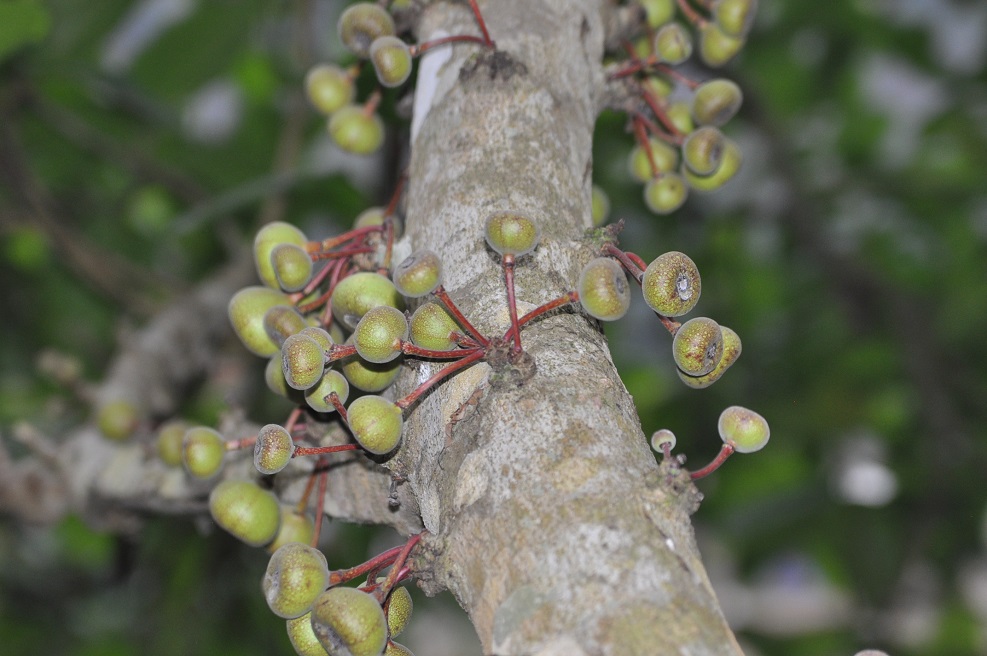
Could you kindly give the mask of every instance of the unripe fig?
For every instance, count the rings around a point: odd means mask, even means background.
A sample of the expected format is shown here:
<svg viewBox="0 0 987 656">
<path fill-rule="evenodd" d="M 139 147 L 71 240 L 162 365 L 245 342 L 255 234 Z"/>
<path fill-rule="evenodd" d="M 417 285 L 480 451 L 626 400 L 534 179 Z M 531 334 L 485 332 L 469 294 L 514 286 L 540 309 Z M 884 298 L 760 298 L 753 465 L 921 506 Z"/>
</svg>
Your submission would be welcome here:
<svg viewBox="0 0 987 656">
<path fill-rule="evenodd" d="M 290 336 L 300 332 L 308 326 L 307 320 L 293 307 L 286 305 L 278 305 L 267 310 L 264 315 L 263 325 L 266 333 L 271 340 L 280 345 Z"/>
<path fill-rule="evenodd" d="M 738 53 L 744 44 L 744 38 L 727 34 L 716 21 L 709 21 L 700 28 L 700 57 L 708 66 L 715 67 L 723 66 Z"/>
<path fill-rule="evenodd" d="M 159 427 L 156 442 L 158 455 L 165 464 L 171 466 L 180 466 L 182 462 L 182 456 L 184 436 L 188 428 L 187 422 L 179 419 L 169 421 Z"/>
<path fill-rule="evenodd" d="M 702 83 L 696 88 L 693 99 L 692 111 L 696 124 L 705 125 L 721 126 L 728 122 L 737 112 L 742 104 L 743 98 L 742 92 L 739 86 L 731 80 L 723 78 L 718 78 Z"/>
<path fill-rule="evenodd" d="M 374 67 L 378 80 L 382 86 L 390 88 L 399 86 L 405 82 L 410 75 L 412 67 L 412 59 L 409 47 L 399 38 L 389 35 L 379 37 L 372 42 L 369 52 L 369 56 Z"/>
<path fill-rule="evenodd" d="M 676 251 L 671 251 L 661 255 L 649 264 L 644 273 L 642 280 L 642 293 L 647 304 L 657 313 L 669 317 L 676 317 L 686 314 L 694 308 L 701 295 L 701 277 L 693 260 L 683 253 Z"/>
<path fill-rule="evenodd" d="M 691 171 L 686 167 L 682 167 L 682 174 L 690 188 L 703 192 L 716 190 L 732 178 L 738 171 L 742 163 L 742 154 L 736 143 L 731 139 L 725 138 L 719 167 L 709 176 L 701 176 Z"/>
<path fill-rule="evenodd" d="M 646 183 L 644 190 L 644 200 L 649 209 L 656 214 L 664 215 L 672 212 L 679 208 L 686 200 L 688 193 L 688 188 L 680 175 L 670 172 L 664 173 Z"/>
<path fill-rule="evenodd" d="M 413 652 L 408 648 L 402 644 L 391 641 L 389 641 L 385 649 L 383 656 L 414 656 Z"/>
<path fill-rule="evenodd" d="M 763 448 L 769 440 L 770 432 L 768 424 L 764 418 L 756 412 L 740 406 L 730 406 L 721 413 L 718 423 L 718 432 L 724 443 L 732 445 L 737 453 L 748 453 L 755 452 Z"/>
<path fill-rule="evenodd" d="M 723 335 L 723 356 L 711 372 L 701 376 L 690 376 L 677 369 L 679 377 L 686 385 L 695 389 L 702 389 L 711 385 L 719 379 L 723 374 L 740 356 L 742 349 L 741 341 L 736 332 L 729 328 L 721 325 L 720 327 Z"/>
<path fill-rule="evenodd" d="M 372 595 L 354 588 L 344 587 L 333 587 L 318 596 L 313 606 L 311 614 L 311 622 L 314 633 L 330 656 L 379 656 L 385 647 L 387 639 L 387 629 L 386 620 L 381 606 Z"/>
<path fill-rule="evenodd" d="M 327 413 L 336 412 L 336 407 L 326 399 L 334 391 L 341 402 L 345 404 L 349 394 L 349 383 L 344 375 L 334 369 L 326 369 L 320 381 L 313 387 L 305 392 L 305 401 L 307 405 L 317 412 Z"/>
<path fill-rule="evenodd" d="M 109 439 L 117 441 L 125 441 L 133 435 L 140 423 L 140 413 L 135 403 L 125 399 L 115 399 L 100 406 L 96 415 L 96 424 L 102 434 Z"/>
<path fill-rule="evenodd" d="M 757 0 L 718 0 L 713 4 L 712 17 L 724 33 L 735 37 L 744 38 L 748 33 L 753 22 L 757 9 Z"/>
<path fill-rule="evenodd" d="M 661 61 L 673 65 L 677 65 L 683 63 L 691 56 L 693 48 L 692 38 L 688 31 L 680 24 L 676 22 L 669 22 L 661 27 L 657 32 L 654 39 L 654 52 Z"/>
<path fill-rule="evenodd" d="M 400 371 L 400 364 L 403 358 L 398 358 L 390 362 L 380 364 L 368 362 L 356 355 L 341 360 L 339 365 L 342 372 L 352 386 L 362 391 L 374 393 L 382 391 L 392 384 Z M 348 339 L 347 344 L 352 343 L 352 339 Z"/>
<path fill-rule="evenodd" d="M 281 289 L 287 292 L 296 292 L 302 290 L 311 278 L 314 266 L 311 257 L 305 249 L 294 244 L 280 244 L 274 248 L 271 254 L 271 260 L 275 273 L 276 278 Z"/>
<path fill-rule="evenodd" d="M 400 441 L 403 424 L 402 410 L 390 400 L 374 395 L 367 395 L 354 400 L 347 410 L 349 427 L 356 441 L 365 449 L 371 453 L 381 455 L 393 451 Z"/>
<path fill-rule="evenodd" d="M 341 67 L 331 64 L 320 64 L 311 68 L 308 72 L 305 79 L 305 86 L 306 94 L 310 102 L 316 110 L 327 116 L 332 114 L 341 108 L 353 102 L 355 95 L 355 86 L 352 78 Z"/>
<path fill-rule="evenodd" d="M 409 331 L 408 322 L 403 312 L 392 307 L 386 306 L 379 306 L 370 310 L 362 317 L 353 334 L 353 342 L 360 357 L 369 362 L 376 363 L 390 362 L 401 354 L 401 341 L 407 340 Z"/>
<path fill-rule="evenodd" d="M 592 260 L 583 267 L 577 286 L 580 301 L 585 311 L 593 317 L 606 321 L 614 321 L 625 315 L 630 304 L 630 290 L 625 272 L 619 264 L 609 257 L 599 257 Z"/>
<path fill-rule="evenodd" d="M 591 191 L 591 218 L 593 227 L 600 227 L 605 223 L 609 215 L 610 207 L 610 202 L 607 194 L 602 188 L 594 184 Z"/>
<path fill-rule="evenodd" d="M 279 286 L 271 260 L 271 254 L 278 245 L 289 244 L 304 248 L 309 241 L 303 232 L 295 226 L 286 222 L 276 221 L 264 225 L 258 231 L 255 237 L 253 247 L 254 259 L 259 278 L 268 287 L 279 290 Z"/>
<path fill-rule="evenodd" d="M 538 244 L 540 237 L 540 229 L 531 219 L 514 213 L 504 212 L 491 215 L 485 221 L 485 238 L 489 246 L 500 255 L 510 254 L 519 257 L 532 251 Z"/>
<path fill-rule="evenodd" d="M 215 475 L 221 467 L 226 450 L 225 443 L 221 435 L 213 429 L 203 426 L 195 426 L 187 430 L 183 438 L 182 449 L 182 462 L 187 472 L 197 478 L 209 478 Z"/>
<path fill-rule="evenodd" d="M 652 29 L 656 29 L 670 21 L 675 16 L 675 0 L 638 0 L 639 4 L 645 9 L 647 23 Z"/>
<path fill-rule="evenodd" d="M 309 612 L 316 598 L 328 587 L 330 574 L 326 559 L 322 552 L 305 544 L 293 542 L 281 546 L 270 558 L 262 583 L 262 588 L 269 607 L 276 615 L 285 619 L 297 618 Z"/>
<path fill-rule="evenodd" d="M 233 329 L 246 348 L 254 354 L 264 357 L 269 357 L 279 352 L 281 346 L 268 336 L 264 326 L 264 316 L 270 308 L 280 305 L 290 305 L 289 299 L 281 292 L 268 287 L 252 286 L 239 290 L 231 299 L 228 306 L 228 315 Z"/>
<path fill-rule="evenodd" d="M 703 125 L 688 135 L 683 143 L 682 150 L 683 164 L 692 172 L 701 176 L 708 176 L 714 173 L 721 164 L 724 150 L 726 143 L 726 138 L 716 126 Z"/>
<path fill-rule="evenodd" d="M 306 335 L 296 334 L 287 338 L 282 347 L 282 368 L 285 380 L 291 388 L 305 390 L 315 385 L 323 375 L 326 355 L 319 343 L 311 337 Z"/>
<path fill-rule="evenodd" d="M 383 207 L 371 207 L 360 213 L 355 220 L 354 224 L 354 228 L 358 228 L 378 225 L 382 225 L 388 217 Z M 390 217 L 392 227 L 396 238 L 401 236 L 403 232 L 403 223 L 398 215 L 392 214 Z"/>
<path fill-rule="evenodd" d="M 286 626 L 289 640 L 297 656 L 327 656 L 327 652 L 316 636 L 312 627 L 311 611 L 297 618 L 286 620 Z"/>
<path fill-rule="evenodd" d="M 429 302 L 421 305 L 413 314 L 410 321 L 410 338 L 415 345 L 432 350 L 450 350 L 456 348 L 457 343 L 449 334 L 461 332 L 460 328 L 444 307 L 437 303 Z"/>
<path fill-rule="evenodd" d="M 665 108 L 665 112 L 669 120 L 680 133 L 685 134 L 692 132 L 694 125 L 692 117 L 690 104 L 684 101 L 677 101 L 671 103 Z"/>
<path fill-rule="evenodd" d="M 374 40 L 382 36 L 395 34 L 395 26 L 392 18 L 386 9 L 373 2 L 362 2 L 350 6 L 341 14 L 338 23 L 339 36 L 344 45 L 360 57 L 365 58 L 370 54 L 370 48 Z"/>
<path fill-rule="evenodd" d="M 389 596 L 387 604 L 386 619 L 390 638 L 398 636 L 404 629 L 410 619 L 413 609 L 413 601 L 410 593 L 405 586 L 400 586 L 393 589 Z"/>
<path fill-rule="evenodd" d="M 280 510 L 277 500 L 273 494 L 259 487 L 251 481 L 228 479 L 219 483 L 210 493 L 209 502 L 210 513 L 219 526 L 242 541 L 252 546 L 263 546 L 272 541 L 277 533 L 280 523 Z"/>
<path fill-rule="evenodd" d="M 292 542 L 296 542 L 304 544 L 311 544 L 314 533 L 314 521 L 307 514 L 300 512 L 292 506 L 281 505 L 281 522 L 277 533 L 273 541 L 265 547 L 266 552 L 273 553 L 283 545 Z"/>
<path fill-rule="evenodd" d="M 316 341 L 326 354 L 329 352 L 335 341 L 328 331 L 318 326 L 308 326 L 299 331 L 300 334 L 310 337 Z"/>
<path fill-rule="evenodd" d="M 679 150 L 663 141 L 653 138 L 648 141 L 655 164 L 656 171 L 652 171 L 651 163 L 646 150 L 639 144 L 633 148 L 628 160 L 628 166 L 631 176 L 640 183 L 647 183 L 658 174 L 675 171 L 679 163 Z"/>
<path fill-rule="evenodd" d="M 354 329 L 365 313 L 375 307 L 385 305 L 399 309 L 404 309 L 404 300 L 391 280 L 380 274 L 371 272 L 359 272 L 346 277 L 336 285 L 330 301 L 334 318 L 342 325 Z"/>
<path fill-rule="evenodd" d="M 655 432 L 654 432 L 650 439 L 650 445 L 653 450 L 659 452 L 663 452 L 663 448 L 666 444 L 670 450 L 674 448 L 677 442 L 676 437 L 672 431 L 667 429 L 661 429 Z"/>
<path fill-rule="evenodd" d="M 640 81 L 641 86 L 643 91 L 649 92 L 654 95 L 656 99 L 667 99 L 675 89 L 675 85 L 667 79 L 658 75 L 652 75 L 646 77 Z"/>
<path fill-rule="evenodd" d="M 265 368 L 265 382 L 269 390 L 277 395 L 288 399 L 297 404 L 302 402 L 302 391 L 291 388 L 285 379 L 281 355 L 277 354 L 269 359 Z"/>
<path fill-rule="evenodd" d="M 327 129 L 335 142 L 342 150 L 356 154 L 366 155 L 374 152 L 383 144 L 384 134 L 384 126 L 380 117 L 375 113 L 368 114 L 363 107 L 351 104 L 341 108 L 328 119 Z"/>
<path fill-rule="evenodd" d="M 282 426 L 275 424 L 267 424 L 259 430 L 254 446 L 253 457 L 254 466 L 262 474 L 274 474 L 282 470 L 291 459 L 295 449 L 293 440 L 289 432 Z"/>
<path fill-rule="evenodd" d="M 699 376 L 707 374 L 712 371 L 723 355 L 723 336 L 719 325 L 713 320 L 706 317 L 697 317 L 686 322 L 677 329 L 672 343 L 673 357 L 678 368 L 688 375 Z"/>
<path fill-rule="evenodd" d="M 392 275 L 392 279 L 397 290 L 403 295 L 410 298 L 417 298 L 427 295 L 436 289 L 440 283 L 442 274 L 441 261 L 437 254 L 430 250 L 425 249 L 414 252 L 394 268 Z"/>
</svg>

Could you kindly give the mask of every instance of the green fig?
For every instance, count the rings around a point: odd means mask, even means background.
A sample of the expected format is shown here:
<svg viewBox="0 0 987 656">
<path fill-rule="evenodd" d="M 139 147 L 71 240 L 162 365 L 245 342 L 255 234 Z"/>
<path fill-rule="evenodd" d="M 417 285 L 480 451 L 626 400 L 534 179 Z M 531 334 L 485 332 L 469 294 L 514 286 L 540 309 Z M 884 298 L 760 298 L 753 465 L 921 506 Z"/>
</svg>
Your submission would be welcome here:
<svg viewBox="0 0 987 656">
<path fill-rule="evenodd" d="M 272 541 L 277 533 L 280 523 L 280 508 L 274 495 L 251 482 L 243 480 L 228 479 L 219 483 L 210 493 L 209 502 L 210 513 L 218 525 L 231 534 L 249 545 L 260 547 Z"/>
</svg>

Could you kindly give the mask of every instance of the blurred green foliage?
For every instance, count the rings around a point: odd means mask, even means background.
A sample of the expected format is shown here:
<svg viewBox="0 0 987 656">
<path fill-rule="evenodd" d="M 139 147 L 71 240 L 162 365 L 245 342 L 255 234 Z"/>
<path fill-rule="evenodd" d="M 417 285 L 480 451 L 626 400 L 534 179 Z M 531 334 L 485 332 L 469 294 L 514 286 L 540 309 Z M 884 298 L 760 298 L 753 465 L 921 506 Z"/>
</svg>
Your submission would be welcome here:
<svg viewBox="0 0 987 656">
<path fill-rule="evenodd" d="M 745 89 L 745 106 L 726 131 L 739 141 L 747 159 L 741 176 L 716 195 L 696 196 L 672 217 L 649 216 L 625 166 L 631 143 L 621 116 L 602 115 L 596 135 L 594 178 L 611 196 L 611 217 L 627 219 L 626 238 L 647 261 L 666 249 L 689 252 L 702 271 L 705 292 L 698 311 L 738 330 L 745 353 L 722 381 L 700 393 L 676 381 L 667 337 L 644 312 L 608 328 L 619 368 L 638 405 L 646 432 L 670 427 L 693 467 L 712 457 L 720 444 L 714 429 L 720 408 L 737 403 L 756 409 L 772 423 L 772 442 L 759 454 L 737 457 L 699 486 L 707 496 L 695 522 L 730 617 L 751 655 L 850 654 L 869 645 L 897 654 L 979 654 L 987 651 L 987 555 L 983 533 L 987 455 L 987 187 L 987 10 L 973 2 L 792 2 L 764 0 L 748 49 L 727 70 Z M 251 234 L 265 196 L 285 191 L 285 216 L 318 236 L 348 224 L 359 211 L 388 197 L 390 181 L 369 183 L 345 163 L 314 166 L 324 127 L 300 102 L 300 80 L 308 65 L 331 54 L 332 2 L 102 2 L 9 0 L 0 11 L 0 431 L 25 418 L 55 436 L 85 418 L 90 409 L 35 371 L 35 358 L 46 347 L 80 358 L 86 377 L 96 380 L 114 351 L 121 327 L 133 326 L 227 260 L 232 242 Z M 6 654 L 289 654 L 281 623 L 264 608 L 257 582 L 265 557 L 215 533 L 205 540 L 187 520 L 157 518 L 134 537 L 110 537 L 69 518 L 52 531 L 0 523 L 0 641 Z M 363 559 L 370 535 L 346 527 L 332 540 L 331 566 Z M 850 473 L 863 471 L 894 482 L 884 497 L 854 497 Z M 223 395 L 211 388 L 189 402 L 188 415 L 215 419 Z M 288 144 L 304 167 L 277 171 L 277 153 Z"/>
</svg>

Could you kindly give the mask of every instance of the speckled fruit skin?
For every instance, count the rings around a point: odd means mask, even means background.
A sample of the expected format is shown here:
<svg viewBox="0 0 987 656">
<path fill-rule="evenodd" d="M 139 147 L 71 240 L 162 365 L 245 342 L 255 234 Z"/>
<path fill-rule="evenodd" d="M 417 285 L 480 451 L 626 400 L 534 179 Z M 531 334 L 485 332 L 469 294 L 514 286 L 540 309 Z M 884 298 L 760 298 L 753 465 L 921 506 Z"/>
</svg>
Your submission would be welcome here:
<svg viewBox="0 0 987 656">
<path fill-rule="evenodd" d="M 362 317 L 353 334 L 353 342 L 360 357 L 369 362 L 379 364 L 391 361 L 401 354 L 400 342 L 408 339 L 409 329 L 407 320 L 403 312 L 388 306 L 379 306 L 370 310 Z"/>
<path fill-rule="evenodd" d="M 379 396 L 367 395 L 357 399 L 348 407 L 348 423 L 356 441 L 365 449 L 371 453 L 381 455 L 393 451 L 400 441 L 403 419 L 401 409 L 389 400 Z"/>
<path fill-rule="evenodd" d="M 712 319 L 705 317 L 697 317 L 686 322 L 677 329 L 672 343 L 673 357 L 678 368 L 688 375 L 699 376 L 705 375 L 712 371 L 722 357 L 723 351 L 723 341 L 722 332 L 718 324 Z"/>
<path fill-rule="evenodd" d="M 677 251 L 670 251 L 661 255 L 650 263 L 644 273 L 642 280 L 642 291 L 645 301 L 655 312 L 668 317 L 682 316 L 692 310 L 699 301 L 701 294 L 701 279 L 698 269 L 692 259 L 685 254 Z"/>
<path fill-rule="evenodd" d="M 725 372 L 739 357 L 742 351 L 742 345 L 739 335 L 730 328 L 720 325 L 723 338 L 723 356 L 711 372 L 701 376 L 690 376 L 677 369 L 680 380 L 688 386 L 695 389 L 702 389 L 711 385 L 722 377 Z"/>
<path fill-rule="evenodd" d="M 247 544 L 258 547 L 264 546 L 273 540 L 280 526 L 280 510 L 276 497 L 271 493 L 246 480 L 227 479 L 217 484 L 210 493 L 209 502 L 210 513 L 218 525 L 231 534 Z"/>
<path fill-rule="evenodd" d="M 485 237 L 488 244 L 493 250 L 502 255 L 509 254 L 516 256 L 522 256 L 532 251 L 537 245 L 540 238 L 540 229 L 531 219 L 514 213 L 504 212 L 491 215 L 485 221 Z"/>
<path fill-rule="evenodd" d="M 350 388 L 349 382 L 342 373 L 333 369 L 327 369 L 318 383 L 305 392 L 305 401 L 308 406 L 318 412 L 327 413 L 336 412 L 335 406 L 325 399 L 334 391 L 342 404 L 348 400 Z"/>
<path fill-rule="evenodd" d="M 291 459 L 294 452 L 294 444 L 291 436 L 285 428 L 276 424 L 268 424 L 260 429 L 253 449 L 253 460 L 255 467 L 260 473 L 268 475 L 274 474 L 282 470 Z"/>
<path fill-rule="evenodd" d="M 290 643 L 298 656 L 327 656 L 327 652 L 316 636 L 312 627 L 311 618 L 310 612 L 297 618 L 286 620 L 286 628 Z"/>
<path fill-rule="evenodd" d="M 391 593 L 388 600 L 386 616 L 389 633 L 392 638 L 400 634 L 404 629 L 410 619 L 413 609 L 413 602 L 410 593 L 406 587 L 400 586 L 395 588 Z"/>
<path fill-rule="evenodd" d="M 280 351 L 280 345 L 270 338 L 264 327 L 264 316 L 270 308 L 280 305 L 290 305 L 290 301 L 286 295 L 280 291 L 263 286 L 251 286 L 239 290 L 231 299 L 228 305 L 228 315 L 233 329 L 245 347 L 253 353 L 262 357 L 270 357 Z"/>
<path fill-rule="evenodd" d="M 353 329 L 365 313 L 376 306 L 385 305 L 404 310 L 404 300 L 391 280 L 381 274 L 370 272 L 359 272 L 346 277 L 340 281 L 335 288 L 330 302 L 334 318 L 342 325 Z"/>
<path fill-rule="evenodd" d="M 424 249 L 412 253 L 394 268 L 392 279 L 396 287 L 401 294 L 410 298 L 419 298 L 428 294 L 435 290 L 440 283 L 442 274 L 441 261 L 437 254 L 430 250 Z"/>
<path fill-rule="evenodd" d="M 316 600 L 312 608 L 311 622 L 314 633 L 330 656 L 379 656 L 385 647 L 387 638 L 387 626 L 382 607 L 372 596 L 355 588 L 335 587 L 323 592 Z"/>
<path fill-rule="evenodd" d="M 448 336 L 454 332 L 458 333 L 462 331 L 455 321 L 442 306 L 437 303 L 428 302 L 421 305 L 414 313 L 410 321 L 410 337 L 414 344 L 423 348 L 434 350 L 450 350 L 456 348 L 457 342 Z"/>
<path fill-rule="evenodd" d="M 294 225 L 285 222 L 278 221 L 265 224 L 260 228 L 254 238 L 253 250 L 255 265 L 260 279 L 268 288 L 280 289 L 271 260 L 271 254 L 276 247 L 281 244 L 291 244 L 304 248 L 308 241 L 304 233 Z"/>
<path fill-rule="evenodd" d="M 721 126 L 728 122 L 737 112 L 742 104 L 743 96 L 740 88 L 734 81 L 723 78 L 717 78 L 703 83 L 695 90 L 692 109 L 695 122 L 700 125 L 706 125 Z"/>
<path fill-rule="evenodd" d="M 325 555 L 319 550 L 302 543 L 291 542 L 282 546 L 272 554 L 262 581 L 262 588 L 269 607 L 274 614 L 285 619 L 293 619 L 308 613 L 311 609 L 316 597 L 328 588 L 330 574 Z"/>
<path fill-rule="evenodd" d="M 718 431 L 722 440 L 727 444 L 731 444 L 737 453 L 751 453 L 762 449 L 767 443 L 770 437 L 770 431 L 767 421 L 759 414 L 741 406 L 730 406 L 721 413 L 718 423 Z"/>
<path fill-rule="evenodd" d="M 582 306 L 592 316 L 603 321 L 613 321 L 619 319 L 625 315 L 630 305 L 630 290 L 625 272 L 612 258 L 600 257 L 589 262 L 582 270 L 577 287 Z"/>
<path fill-rule="evenodd" d="M 316 340 L 306 335 L 296 334 L 287 338 L 282 347 L 282 368 L 285 380 L 290 387 L 299 390 L 306 390 L 315 385 L 323 375 L 325 364 L 325 352 Z"/>
<path fill-rule="evenodd" d="M 743 158 L 738 145 L 731 139 L 725 137 L 720 165 L 711 175 L 705 176 L 698 175 L 683 165 L 681 171 L 690 188 L 702 192 L 713 191 L 720 188 L 738 172 L 742 164 Z"/>
</svg>

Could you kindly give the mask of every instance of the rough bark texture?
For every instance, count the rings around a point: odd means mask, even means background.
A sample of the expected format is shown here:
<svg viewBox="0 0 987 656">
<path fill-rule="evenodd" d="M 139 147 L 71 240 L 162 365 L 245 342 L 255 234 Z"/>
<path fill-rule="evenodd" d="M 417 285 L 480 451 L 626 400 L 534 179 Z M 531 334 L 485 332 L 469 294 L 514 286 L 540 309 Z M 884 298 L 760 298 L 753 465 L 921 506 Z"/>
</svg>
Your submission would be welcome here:
<svg viewBox="0 0 987 656">
<path fill-rule="evenodd" d="M 391 525 L 406 533 L 429 529 L 417 562 L 426 591 L 451 590 L 470 615 L 487 654 L 660 654 L 719 655 L 740 652 L 724 621 L 700 561 L 688 517 L 699 498 L 686 473 L 667 463 L 659 468 L 646 445 L 634 405 L 615 371 L 597 323 L 571 308 L 539 320 L 523 331 L 524 348 L 535 360 L 534 374 L 519 385 L 512 367 L 473 366 L 434 390 L 409 412 L 401 451 L 383 467 L 359 456 L 341 454 L 330 478 L 326 512 L 340 518 Z M 501 335 L 509 323 L 500 260 L 484 246 L 483 221 L 494 211 L 514 211 L 532 218 L 543 230 L 538 251 L 519 260 L 517 284 L 520 312 L 570 290 L 594 248 L 582 238 L 590 223 L 591 139 L 604 78 L 601 67 L 605 3 L 600 0 L 507 0 L 482 4 L 497 52 L 470 43 L 436 50 L 420 65 L 404 249 L 429 247 L 443 256 L 446 287 L 485 334 Z M 0 446 L 0 509 L 34 521 L 52 521 L 68 510 L 126 527 L 135 512 L 203 512 L 210 482 L 193 482 L 179 470 L 165 468 L 154 454 L 149 430 L 129 444 L 110 443 L 87 425 L 65 439 L 57 452 L 38 438 L 25 439 L 39 457 L 13 462 Z M 174 414 L 184 390 L 210 371 L 218 345 L 229 336 L 225 303 L 238 287 L 251 283 L 245 266 L 235 266 L 155 318 L 120 354 L 98 394 L 102 399 L 129 398 L 151 418 Z M 420 41 L 437 34 L 476 33 L 476 26 L 465 2 L 427 4 L 418 27 Z M 287 503 L 296 500 L 313 462 L 300 458 L 272 482 Z M 250 466 L 249 453 L 232 454 L 222 477 L 260 477 Z M 406 371 L 399 385 L 406 392 L 442 364 L 424 364 Z M 390 469 L 404 477 L 398 511 L 387 505 Z M 226 436 L 240 437 L 251 429 L 231 421 Z"/>
<path fill-rule="evenodd" d="M 469 613 L 487 654 L 723 654 L 739 651 L 721 615 L 698 556 L 687 515 L 695 508 L 695 490 L 680 471 L 659 469 L 648 449 L 631 399 L 615 371 L 599 326 L 579 313 L 562 312 L 523 330 L 524 346 L 536 362 L 536 374 L 516 387 L 511 372 L 480 364 L 437 389 L 410 415 L 397 465 L 416 495 L 424 525 L 432 534 L 427 590 L 450 589 Z M 446 286 L 484 334 L 502 334 L 508 324 L 500 261 L 485 245 L 482 226 L 489 213 L 508 210 L 526 215 L 541 226 L 543 240 L 534 255 L 520 259 L 516 280 L 521 312 L 572 289 L 581 267 L 594 253 L 581 239 L 590 222 L 591 142 L 602 79 L 603 3 L 586 0 L 512 0 L 482 5 L 497 51 L 457 46 L 437 71 L 438 80 L 420 78 L 417 85 L 435 85 L 434 95 L 417 97 L 407 223 L 411 246 L 441 248 Z M 476 27 L 462 4 L 429 4 L 418 32 L 421 42 L 438 33 L 473 33 Z M 421 380 L 434 368 L 428 366 L 417 373 Z"/>
</svg>

